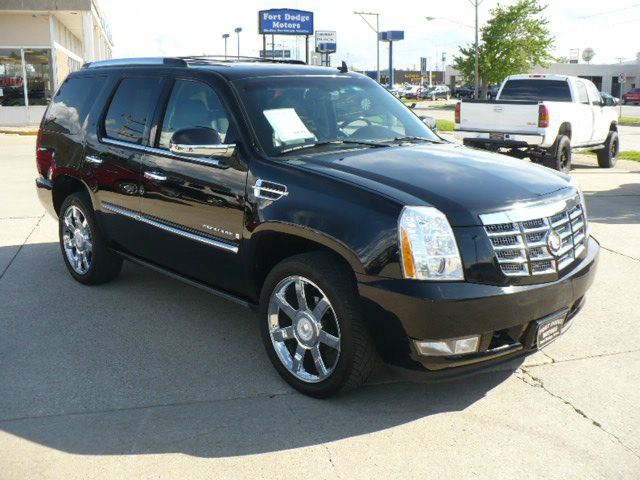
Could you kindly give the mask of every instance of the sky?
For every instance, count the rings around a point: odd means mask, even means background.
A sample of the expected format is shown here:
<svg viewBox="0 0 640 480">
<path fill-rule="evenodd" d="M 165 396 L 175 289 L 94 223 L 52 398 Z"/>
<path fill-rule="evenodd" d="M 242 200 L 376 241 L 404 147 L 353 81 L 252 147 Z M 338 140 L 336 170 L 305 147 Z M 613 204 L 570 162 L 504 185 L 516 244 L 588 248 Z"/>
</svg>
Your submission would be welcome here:
<svg viewBox="0 0 640 480">
<path fill-rule="evenodd" d="M 407 0 L 400 2 L 385 0 L 179 0 L 98 0 L 113 33 L 114 57 L 224 54 L 223 33 L 230 33 L 228 48 L 231 55 L 237 52 L 235 28 L 240 26 L 240 55 L 258 56 L 263 37 L 258 34 L 258 11 L 273 8 L 295 8 L 314 12 L 316 30 L 336 30 L 338 49 L 332 56 L 332 65 L 343 61 L 357 69 L 376 69 L 376 35 L 354 11 L 376 12 L 380 14 L 380 30 L 405 30 L 405 40 L 394 43 L 394 68 L 419 68 L 419 57 L 428 57 L 433 69 L 437 58 L 441 69 L 443 52 L 448 64 L 460 45 L 473 43 L 474 9 L 469 0 Z M 623 60 L 633 60 L 640 49 L 640 1 L 626 0 L 547 0 L 547 16 L 551 33 L 556 37 L 554 55 L 568 57 L 570 49 L 591 47 L 596 53 L 591 63 L 613 63 Z M 276 48 L 289 48 L 300 58 L 304 58 L 304 37 L 275 36 Z M 480 26 L 490 17 L 489 11 L 499 2 L 495 0 L 484 0 L 479 7 Z M 381 69 L 388 65 L 388 47 L 380 44 Z M 513 4 L 516 0 L 501 0 L 502 5 Z M 426 16 L 437 18 L 427 22 Z"/>
</svg>

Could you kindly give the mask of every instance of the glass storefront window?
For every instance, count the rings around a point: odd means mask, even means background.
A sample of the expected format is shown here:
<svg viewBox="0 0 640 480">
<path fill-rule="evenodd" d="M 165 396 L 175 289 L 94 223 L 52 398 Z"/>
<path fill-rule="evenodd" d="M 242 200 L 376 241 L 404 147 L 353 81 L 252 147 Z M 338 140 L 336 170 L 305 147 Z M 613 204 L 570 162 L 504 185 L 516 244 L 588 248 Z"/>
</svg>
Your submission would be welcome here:
<svg viewBox="0 0 640 480">
<path fill-rule="evenodd" d="M 24 91 L 24 82 L 21 55 L 20 49 L 0 49 L 0 106 L 25 106 Z"/>
<path fill-rule="evenodd" d="M 51 99 L 52 87 L 51 64 L 50 49 L 24 49 L 24 54 L 25 66 L 27 77 L 27 88 L 28 102 L 30 106 L 39 105 L 47 105 Z"/>
<path fill-rule="evenodd" d="M 0 49 L 0 106 L 25 106 L 25 81 L 24 74 L 26 70 L 26 81 L 28 106 L 48 105 L 52 95 L 51 49 L 17 49 Z M 24 69 L 22 61 L 22 55 L 24 55 Z"/>
</svg>

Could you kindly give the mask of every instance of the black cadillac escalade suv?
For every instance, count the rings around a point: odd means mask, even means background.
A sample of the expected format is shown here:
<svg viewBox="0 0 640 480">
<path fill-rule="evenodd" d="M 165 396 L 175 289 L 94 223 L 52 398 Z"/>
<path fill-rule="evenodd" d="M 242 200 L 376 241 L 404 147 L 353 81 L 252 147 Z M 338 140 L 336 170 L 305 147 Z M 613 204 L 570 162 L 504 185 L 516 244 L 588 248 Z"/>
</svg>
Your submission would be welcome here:
<svg viewBox="0 0 640 480">
<path fill-rule="evenodd" d="M 258 310 L 266 352 L 283 379 L 302 392 L 321 397 L 364 382 L 378 357 L 396 367 L 437 377 L 457 375 L 535 351 L 559 336 L 571 325 L 593 280 L 598 257 L 599 244 L 589 236 L 584 200 L 578 185 L 564 174 L 503 156 L 451 144 L 434 134 L 413 112 L 369 78 L 340 69 L 270 62 L 224 61 L 211 58 L 185 57 L 96 62 L 68 76 L 44 115 L 37 143 L 37 190 L 45 206 L 59 221 L 60 247 L 69 272 L 77 281 L 91 286 L 116 278 L 126 258 Z"/>
</svg>

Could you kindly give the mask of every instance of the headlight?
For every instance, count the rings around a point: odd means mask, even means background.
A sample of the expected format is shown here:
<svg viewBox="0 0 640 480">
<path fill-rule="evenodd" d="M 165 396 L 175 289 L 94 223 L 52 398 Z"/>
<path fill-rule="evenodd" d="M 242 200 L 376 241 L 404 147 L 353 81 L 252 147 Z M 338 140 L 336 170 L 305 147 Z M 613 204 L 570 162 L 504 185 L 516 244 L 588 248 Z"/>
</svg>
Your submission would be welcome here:
<svg viewBox="0 0 640 480">
<path fill-rule="evenodd" d="M 406 206 L 402 211 L 399 219 L 398 230 L 402 269 L 405 278 L 424 280 L 438 280 L 443 281 L 464 280 L 462 263 L 456 241 L 450 225 L 445 215 L 434 207 Z"/>
</svg>

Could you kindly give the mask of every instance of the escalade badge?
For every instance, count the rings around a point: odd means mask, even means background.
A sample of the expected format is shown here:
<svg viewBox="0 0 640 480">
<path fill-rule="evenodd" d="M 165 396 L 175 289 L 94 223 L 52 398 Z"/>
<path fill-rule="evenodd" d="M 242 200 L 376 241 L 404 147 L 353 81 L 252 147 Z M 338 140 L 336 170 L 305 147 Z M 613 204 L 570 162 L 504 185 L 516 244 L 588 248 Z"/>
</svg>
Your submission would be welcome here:
<svg viewBox="0 0 640 480">
<path fill-rule="evenodd" d="M 546 242 L 549 252 L 556 257 L 562 245 L 562 240 L 559 234 L 554 230 L 550 230 L 547 236 Z"/>
</svg>

